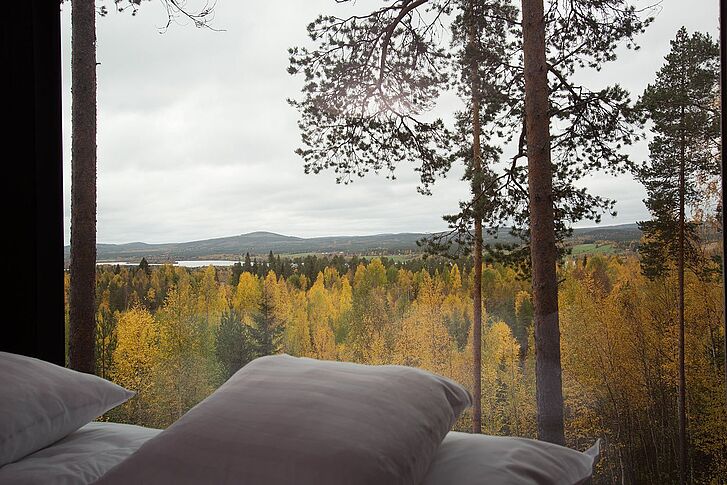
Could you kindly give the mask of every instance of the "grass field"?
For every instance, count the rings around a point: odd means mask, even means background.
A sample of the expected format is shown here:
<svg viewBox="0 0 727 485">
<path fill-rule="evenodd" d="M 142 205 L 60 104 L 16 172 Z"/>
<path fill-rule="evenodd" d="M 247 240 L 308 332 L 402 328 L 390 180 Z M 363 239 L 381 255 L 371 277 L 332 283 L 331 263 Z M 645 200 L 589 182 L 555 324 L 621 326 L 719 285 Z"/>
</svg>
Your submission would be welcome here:
<svg viewBox="0 0 727 485">
<path fill-rule="evenodd" d="M 366 254 L 362 255 L 357 255 L 361 258 L 365 258 L 368 260 L 385 257 L 396 262 L 405 262 L 414 259 L 422 258 L 422 253 L 411 253 L 413 254 L 377 255 Z M 307 252 L 303 253 L 294 253 L 280 254 L 281 257 L 286 258 L 303 258 L 307 256 L 316 256 L 321 257 L 325 256 L 330 257 L 336 255 L 331 253 L 311 252 Z M 352 256 L 349 254 L 342 254 L 348 259 Z"/>
<path fill-rule="evenodd" d="M 597 243 L 591 243 L 587 244 L 580 244 L 572 247 L 571 252 L 572 255 L 597 254 L 613 254 L 617 252 L 617 248 L 613 244 L 609 243 L 605 243 L 601 244 Z"/>
<path fill-rule="evenodd" d="M 383 256 L 377 255 L 367 255 L 361 256 L 370 260 L 374 258 L 378 258 L 385 257 L 397 263 L 409 261 L 414 259 L 418 259 L 422 257 L 422 253 L 413 253 L 415 254 L 393 255 L 387 255 Z"/>
<path fill-rule="evenodd" d="M 599 254 L 615 254 L 622 251 L 614 243 L 606 242 L 594 243 L 580 244 L 576 245 L 571 248 L 571 256 L 577 256 Z M 385 257 L 398 263 L 401 263 L 422 257 L 422 253 L 410 253 L 412 254 L 390 255 L 377 255 L 365 254 L 358 256 L 370 260 L 379 257 Z M 281 254 L 281 256 L 290 258 L 303 257 L 311 255 L 319 256 L 333 256 L 329 253 L 311 252 L 305 253 Z M 348 259 L 351 255 L 345 255 Z"/>
</svg>

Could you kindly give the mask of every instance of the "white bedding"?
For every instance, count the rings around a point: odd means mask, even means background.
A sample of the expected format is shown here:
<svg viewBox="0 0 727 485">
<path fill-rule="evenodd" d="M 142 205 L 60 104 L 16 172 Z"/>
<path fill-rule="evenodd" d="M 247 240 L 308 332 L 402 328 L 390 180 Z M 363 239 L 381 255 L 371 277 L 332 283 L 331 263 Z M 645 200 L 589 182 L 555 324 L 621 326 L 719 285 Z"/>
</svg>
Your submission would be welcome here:
<svg viewBox="0 0 727 485">
<path fill-rule="evenodd" d="M 468 485 L 579 484 L 590 476 L 591 467 L 598 453 L 598 445 L 584 454 L 566 448 L 530 440 L 450 432 L 439 448 L 423 485 Z M 0 485 L 90 485 L 114 466 L 124 460 L 148 440 L 158 434 L 159 430 L 124 424 L 92 422 L 56 443 L 17 462 L 0 467 Z"/>
<path fill-rule="evenodd" d="M 540 441 L 522 438 L 463 433 L 453 431 L 448 434 L 440 446 L 434 460 L 422 485 L 575 485 L 587 483 L 591 476 L 594 463 L 598 457 L 600 445 L 599 441 L 590 449 L 584 453 L 568 448 Z"/>
<path fill-rule="evenodd" d="M 158 434 L 159 430 L 124 424 L 97 422 L 91 422 L 52 445 L 38 451 L 16 462 L 8 464 L 0 468 L 0 485 L 86 485 L 92 483 L 114 466 L 124 460 L 148 440 Z"/>
</svg>

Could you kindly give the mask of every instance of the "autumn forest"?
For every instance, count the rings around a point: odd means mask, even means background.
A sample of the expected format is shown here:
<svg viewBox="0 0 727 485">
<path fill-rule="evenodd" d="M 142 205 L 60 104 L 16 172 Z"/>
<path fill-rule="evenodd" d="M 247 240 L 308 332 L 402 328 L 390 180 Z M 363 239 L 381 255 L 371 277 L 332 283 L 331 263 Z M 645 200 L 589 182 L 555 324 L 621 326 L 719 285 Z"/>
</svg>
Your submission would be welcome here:
<svg viewBox="0 0 727 485">
<path fill-rule="evenodd" d="M 96 369 L 101 375 L 138 392 L 139 396 L 107 415 L 108 419 L 164 428 L 213 391 L 237 369 L 259 355 L 282 352 L 293 355 L 377 364 L 401 364 L 425 368 L 471 386 L 472 265 L 433 258 L 398 264 L 389 259 L 358 260 L 310 257 L 294 268 L 289 260 L 271 257 L 258 263 L 194 269 L 171 266 L 100 266 L 97 279 Z M 590 445 L 596 436 L 604 439 L 605 451 L 596 473 L 604 484 L 623 474 L 630 483 L 666 483 L 676 479 L 674 416 L 677 370 L 674 278 L 651 280 L 642 275 L 636 256 L 587 256 L 567 260 L 559 268 L 566 431 L 567 445 L 580 449 Z M 488 264 L 483 271 L 482 391 L 483 433 L 535 437 L 535 388 L 531 294 L 528 285 L 514 270 L 499 264 Z M 711 483 L 727 472 L 727 448 L 722 384 L 721 285 L 714 275 L 690 276 L 687 281 L 687 355 L 690 457 L 695 483 Z M 457 425 L 457 429 L 470 430 L 468 414 Z"/>
</svg>

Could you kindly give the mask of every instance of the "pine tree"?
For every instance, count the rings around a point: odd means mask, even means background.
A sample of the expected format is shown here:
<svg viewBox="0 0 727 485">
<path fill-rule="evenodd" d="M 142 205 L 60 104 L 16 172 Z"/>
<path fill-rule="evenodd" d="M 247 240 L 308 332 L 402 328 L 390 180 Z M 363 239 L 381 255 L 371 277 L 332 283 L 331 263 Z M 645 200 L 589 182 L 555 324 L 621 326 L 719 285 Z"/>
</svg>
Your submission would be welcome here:
<svg viewBox="0 0 727 485">
<path fill-rule="evenodd" d="M 96 131 L 97 127 L 96 92 L 96 33 L 95 24 L 96 8 L 93 0 L 77 0 L 72 3 L 72 108 L 71 186 L 70 287 L 69 314 L 69 342 L 68 355 L 70 368 L 89 373 L 94 373 L 95 287 L 96 239 Z"/>
<path fill-rule="evenodd" d="M 243 323 L 241 317 L 234 308 L 230 308 L 223 313 L 219 326 L 216 331 L 216 341 L 215 350 L 217 358 L 223 368 L 225 374 L 225 378 L 229 378 L 237 371 L 257 356 L 257 350 L 253 340 L 252 333 L 249 327 Z"/>
<path fill-rule="evenodd" d="M 243 267 L 241 262 L 238 261 L 233 264 L 232 269 L 230 280 L 230 286 L 235 287 L 238 285 L 240 277 L 243 271 Z"/>
<path fill-rule="evenodd" d="M 73 0 L 71 15 L 72 56 L 71 67 L 72 114 L 71 181 L 71 244 L 69 314 L 69 338 L 68 359 L 70 368 L 89 373 L 94 371 L 95 292 L 96 250 L 96 229 L 97 209 L 96 196 L 97 182 L 97 121 L 96 20 L 97 7 L 93 0 Z M 206 7 L 196 13 L 188 10 L 176 0 L 162 0 L 168 17 L 165 29 L 180 15 L 192 21 L 196 27 L 208 27 L 213 14 L 213 7 Z M 130 7 L 134 15 L 142 0 L 115 0 L 116 9 L 121 12 Z M 103 5 L 97 10 L 100 16 L 106 15 L 108 9 Z"/>
<path fill-rule="evenodd" d="M 369 14 L 346 17 L 321 16 L 307 27 L 314 49 L 292 48 L 289 72 L 304 74 L 303 100 L 290 102 L 299 110 L 303 147 L 298 150 L 307 173 L 330 169 L 336 172 L 338 182 L 347 183 L 372 171 L 387 171 L 392 179 L 399 164 L 414 161 L 421 181 L 420 192 L 428 194 L 435 179 L 446 174 L 462 150 L 452 143 L 452 131 L 440 120 L 424 120 L 422 115 L 435 105 L 438 96 L 452 85 L 446 79 L 464 74 L 470 86 L 478 83 L 469 63 L 460 64 L 441 47 L 443 16 L 477 13 L 475 35 L 466 35 L 465 59 L 471 60 L 472 50 L 492 53 L 497 93 L 506 94 L 507 108 L 503 115 L 496 111 L 491 125 L 479 129 L 505 141 L 517 140 L 517 152 L 495 173 L 488 173 L 479 160 L 473 135 L 468 179 L 472 184 L 473 199 L 463 204 L 461 213 L 447 217 L 456 243 L 478 243 L 481 238 L 473 222 L 485 219 L 494 229 L 503 224 L 514 225 L 512 232 L 526 243 L 520 248 L 496 253 L 532 274 L 537 354 L 539 437 L 549 441 L 564 443 L 559 343 L 556 264 L 561 251 L 557 245 L 571 230 L 571 223 L 587 218 L 599 222 L 603 211 L 613 212 L 614 201 L 591 194 L 577 185 L 581 178 L 597 170 L 618 174 L 631 167 L 630 160 L 618 150 L 635 140 L 628 93 L 618 85 L 594 91 L 575 83 L 573 74 L 581 67 L 600 68 L 602 64 L 615 58 L 615 50 L 620 43 L 634 48 L 634 38 L 651 22 L 625 0 L 585 2 L 570 0 L 555 3 L 545 13 L 542 0 L 523 0 L 523 22 L 518 21 L 516 1 L 452 2 L 441 0 L 398 0 L 386 3 Z M 479 29 L 502 22 L 508 35 L 502 51 L 473 48 L 470 39 L 480 39 Z M 470 105 L 468 129 L 477 131 L 476 101 Z M 481 82 L 491 84 L 493 77 L 480 77 Z M 551 135 L 550 124 L 558 129 Z M 527 157 L 527 168 L 520 162 Z"/>
<path fill-rule="evenodd" d="M 371 169 L 393 172 L 399 162 L 416 160 L 421 182 L 419 192 L 429 194 L 436 178 L 447 173 L 454 160 L 461 159 L 466 165 L 466 178 L 471 184 L 472 199 L 462 206 L 466 228 L 460 232 L 459 243 L 465 243 L 474 256 L 476 272 L 481 272 L 483 212 L 490 201 L 489 194 L 485 194 L 488 176 L 484 165 L 496 162 L 496 151 L 483 140 L 483 127 L 501 111 L 503 96 L 495 90 L 498 68 L 506 62 L 498 58 L 508 26 L 502 18 L 486 15 L 495 9 L 506 10 L 499 2 L 436 2 L 401 0 L 385 6 L 364 17 L 345 19 L 321 16 L 308 27 L 311 40 L 325 39 L 335 45 L 330 51 L 324 44 L 319 52 L 302 48 L 291 49 L 291 73 L 305 72 L 307 86 L 305 100 L 290 102 L 301 111 L 301 127 L 305 147 L 296 152 L 304 158 L 306 172 L 332 168 L 340 175 L 338 182 L 349 183 L 351 175 L 362 176 Z M 429 123 L 420 116 L 433 105 L 441 90 L 446 89 L 449 57 L 438 43 L 444 27 L 439 18 L 455 9 L 458 13 L 453 27 L 457 56 L 455 76 L 468 108 L 460 113 L 456 137 L 439 119 Z M 323 54 L 333 64 L 341 67 L 327 72 L 323 82 L 309 67 L 318 63 L 319 55 L 326 50 L 333 55 Z M 472 294 L 475 318 L 472 330 L 479 335 L 481 328 L 481 289 L 478 277 Z M 476 337 L 473 352 L 474 368 L 474 395 L 479 396 L 480 339 Z M 476 397 L 474 430 L 479 431 L 479 401 Z M 328 137 L 317 136 L 320 126 L 327 126 Z M 433 251 L 446 251 L 430 240 Z M 359 84 L 361 89 L 349 90 L 346 86 Z"/>
<path fill-rule="evenodd" d="M 276 261 L 275 265 L 276 269 L 276 273 L 285 278 L 286 277 L 290 275 L 288 274 L 287 274 L 286 270 L 279 254 L 276 257 Z M 286 261 L 287 263 L 287 258 Z"/>
<path fill-rule="evenodd" d="M 149 264 L 145 257 L 142 257 L 139 264 L 137 269 L 144 271 L 145 272 L 147 276 L 151 275 L 150 265 Z"/>
<path fill-rule="evenodd" d="M 717 152 L 719 148 L 719 114 L 714 102 L 718 95 L 719 46 L 707 34 L 695 33 L 691 37 L 684 27 L 678 31 L 664 65 L 658 72 L 656 82 L 646 88 L 639 105 L 653 122 L 653 130 L 656 134 L 650 145 L 650 159 L 636 171 L 637 179 L 646 186 L 648 197 L 645 201 L 653 219 L 638 223 L 645 236 L 639 248 L 644 275 L 650 278 L 662 277 L 679 258 L 681 241 L 680 226 L 684 222 L 684 263 L 696 270 L 700 266 L 698 225 L 687 220 L 686 210 L 693 208 L 701 200 L 699 178 L 706 175 L 712 177 L 719 175 Z M 680 183 L 683 177 L 684 183 L 683 190 Z M 682 201 L 685 206 L 682 216 Z"/>
<path fill-rule="evenodd" d="M 258 313 L 254 316 L 254 325 L 250 326 L 250 332 L 254 342 L 256 356 L 274 355 L 282 351 L 284 327 L 275 317 L 273 304 L 269 293 L 269 289 L 264 288 L 262 292 Z"/>
<path fill-rule="evenodd" d="M 482 364 L 481 349 L 483 296 L 482 289 L 483 246 L 483 222 L 490 219 L 498 201 L 493 191 L 495 182 L 491 166 L 499 162 L 499 150 L 489 143 L 485 130 L 507 108 L 502 66 L 506 61 L 508 25 L 505 19 L 514 13 L 498 2 L 484 2 L 469 0 L 458 5 L 462 12 L 453 23 L 453 44 L 458 50 L 458 63 L 461 70 L 459 92 L 466 101 L 467 110 L 456 115 L 458 119 L 455 146 L 459 147 L 457 155 L 465 161 L 465 178 L 469 180 L 472 194 L 469 203 L 462 205 L 461 214 L 445 217 L 445 220 L 459 219 L 468 230 L 459 230 L 458 244 L 467 244 L 473 254 L 474 282 L 472 294 L 473 312 L 473 321 L 471 330 L 473 334 L 473 433 L 480 433 L 482 429 L 481 416 L 481 374 Z M 493 11 L 501 13 L 501 19 L 489 15 Z M 470 222 L 473 228 L 472 232 L 468 231 Z"/>
<path fill-rule="evenodd" d="M 280 272 L 277 266 L 275 257 L 272 251 L 272 249 L 269 253 L 268 258 L 266 272 L 272 271 L 276 273 Z"/>
<path fill-rule="evenodd" d="M 614 174 L 622 173 L 632 167 L 632 162 L 620 149 L 638 139 L 633 133 L 640 120 L 633 115 L 628 92 L 617 84 L 595 91 L 577 83 L 574 75 L 580 67 L 601 69 L 603 64 L 616 58 L 615 50 L 620 45 L 636 50 L 635 37 L 644 31 L 653 19 L 624 0 L 606 0 L 595 2 L 568 0 L 550 3 L 546 12 L 542 0 L 521 0 L 521 56 L 516 62 L 522 74 L 522 95 L 517 110 L 521 116 L 518 153 L 512 157 L 512 183 L 517 189 L 508 191 L 509 201 L 498 215 L 511 217 L 515 222 L 514 233 L 527 241 L 527 246 L 504 256 L 506 260 L 520 261 L 531 276 L 535 335 L 537 423 L 539 439 L 564 444 L 562 380 L 560 353 L 557 263 L 564 250 L 558 244 L 572 232 L 572 223 L 586 218 L 599 223 L 603 212 L 613 213 L 614 201 L 595 195 L 578 186 L 578 181 L 590 173 L 601 171 Z M 527 170 L 517 170 L 517 160 L 522 157 L 527 157 Z"/>
<path fill-rule="evenodd" d="M 697 33 L 690 35 L 683 26 L 671 43 L 671 51 L 666 57 L 666 62 L 658 72 L 656 82 L 648 86 L 643 95 L 640 104 L 653 123 L 654 139 L 649 145 L 649 159 L 637 173 L 638 179 L 645 185 L 648 196 L 645 202 L 652 215 L 652 220 L 640 223 L 640 227 L 644 233 L 644 242 L 640 249 L 643 273 L 652 278 L 664 275 L 675 261 L 678 280 L 678 315 L 679 337 L 678 347 L 679 377 L 678 381 L 679 453 L 680 483 L 686 483 L 688 460 L 685 359 L 685 268 L 689 266 L 698 271 L 699 262 L 699 239 L 696 224 L 688 221 L 687 210 L 700 200 L 699 176 L 719 176 L 719 112 L 714 107 L 719 91 L 719 46 L 707 34 Z"/>
</svg>

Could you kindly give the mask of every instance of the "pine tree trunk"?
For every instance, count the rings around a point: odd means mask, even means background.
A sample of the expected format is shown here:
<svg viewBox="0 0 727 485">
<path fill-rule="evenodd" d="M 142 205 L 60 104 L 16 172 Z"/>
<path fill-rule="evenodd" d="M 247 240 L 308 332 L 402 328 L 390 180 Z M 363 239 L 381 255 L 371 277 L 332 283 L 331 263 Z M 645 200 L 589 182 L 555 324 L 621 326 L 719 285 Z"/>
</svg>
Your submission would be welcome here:
<svg viewBox="0 0 727 485">
<path fill-rule="evenodd" d="M 727 62 L 723 59 L 727 59 L 727 5 L 723 0 L 720 4 L 720 53 L 721 51 L 720 88 L 721 140 L 720 147 L 721 165 L 720 163 L 722 188 L 720 198 L 722 206 L 722 256 L 723 262 L 722 266 L 723 314 L 723 325 L 725 338 L 723 339 L 724 355 L 725 393 L 727 393 L 727 289 L 725 285 L 727 282 L 727 266 L 724 261 L 727 236 L 725 231 L 727 218 L 725 211 L 724 195 L 725 189 L 725 142 L 727 138 L 724 133 L 727 128 L 727 107 L 725 104 L 725 92 L 727 89 Z M 727 410 L 727 394 L 725 400 L 726 412 Z"/>
<path fill-rule="evenodd" d="M 687 484 L 687 453 L 686 430 L 686 398 L 685 365 L 685 304 L 684 293 L 685 253 L 684 249 L 685 241 L 685 157 L 686 159 L 684 133 L 682 129 L 680 153 L 679 192 L 679 215 L 678 238 L 678 311 L 679 328 L 678 357 L 679 374 L 678 399 L 679 432 L 678 436 L 679 448 L 679 480 L 682 485 Z M 682 124 L 684 119 L 684 107 L 681 110 Z"/>
<path fill-rule="evenodd" d="M 482 314 L 482 215 L 480 209 L 482 202 L 482 185 L 481 146 L 480 105 L 478 79 L 478 66 L 474 60 L 471 67 L 472 122 L 473 132 L 472 188 L 474 215 L 474 252 L 473 256 L 474 270 L 473 303 L 473 414 L 472 433 L 482 433 L 481 412 L 481 348 Z M 474 1 L 469 4 L 470 13 L 470 24 L 468 28 L 468 43 L 471 51 L 475 49 Z"/>
<path fill-rule="evenodd" d="M 72 130 L 71 239 L 69 314 L 70 325 L 69 346 L 69 367 L 88 373 L 94 372 L 95 288 L 96 233 L 96 68 L 95 5 L 93 0 L 72 0 Z"/>
<path fill-rule="evenodd" d="M 527 138 L 528 172 L 532 276 L 535 333 L 537 424 L 539 439 L 564 445 L 563 407 L 558 308 L 558 290 L 556 269 L 557 257 L 554 222 L 554 205 L 552 189 L 552 171 L 550 157 L 550 137 L 549 130 L 547 66 L 545 52 L 545 28 L 543 0 L 522 0 L 522 15 L 525 86 L 525 113 Z"/>
</svg>

